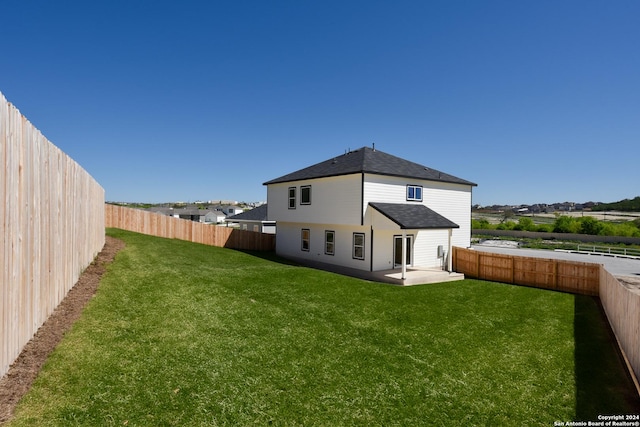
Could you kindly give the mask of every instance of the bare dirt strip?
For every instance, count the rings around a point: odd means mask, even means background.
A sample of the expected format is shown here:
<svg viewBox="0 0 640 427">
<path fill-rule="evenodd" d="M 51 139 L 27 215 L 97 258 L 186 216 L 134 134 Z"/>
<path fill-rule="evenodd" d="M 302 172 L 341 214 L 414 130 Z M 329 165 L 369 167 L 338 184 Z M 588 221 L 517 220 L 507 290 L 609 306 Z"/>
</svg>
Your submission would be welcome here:
<svg viewBox="0 0 640 427">
<path fill-rule="evenodd" d="M 114 260 L 116 253 L 126 246 L 121 240 L 106 236 L 105 245 L 92 264 L 87 267 L 77 282 L 67 295 L 24 348 L 5 376 L 0 381 L 0 424 L 3 424 L 11 419 L 16 405 L 22 397 L 30 388 L 47 358 L 81 314 L 86 304 L 94 295 L 108 264 Z"/>
</svg>

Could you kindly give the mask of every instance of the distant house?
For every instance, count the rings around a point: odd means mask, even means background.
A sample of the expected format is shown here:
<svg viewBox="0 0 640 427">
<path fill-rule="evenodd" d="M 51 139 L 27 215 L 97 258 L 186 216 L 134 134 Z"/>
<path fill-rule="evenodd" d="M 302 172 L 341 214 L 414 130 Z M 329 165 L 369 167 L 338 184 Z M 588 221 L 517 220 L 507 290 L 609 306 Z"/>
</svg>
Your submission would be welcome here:
<svg viewBox="0 0 640 427">
<path fill-rule="evenodd" d="M 226 216 L 223 212 L 219 211 L 217 211 L 207 210 L 203 221 L 204 223 L 208 223 L 219 224 L 224 222 L 226 217 Z"/>
<path fill-rule="evenodd" d="M 173 213 L 174 209 L 170 207 L 159 207 L 155 206 L 147 209 L 145 210 L 155 213 L 168 216 L 173 216 Z"/>
<path fill-rule="evenodd" d="M 177 218 L 189 220 L 197 222 L 212 223 L 220 223 L 224 222 L 225 214 L 219 211 L 206 210 L 195 207 L 176 208 L 158 207 L 153 207 L 148 209 L 148 210 L 152 212 Z"/>
<path fill-rule="evenodd" d="M 269 221 L 267 218 L 267 205 L 265 204 L 255 208 L 226 218 L 227 224 L 238 224 L 238 227 L 244 230 L 254 231 L 258 232 L 274 234 L 276 233 L 276 225 L 275 221 Z"/>
<path fill-rule="evenodd" d="M 470 247 L 471 229 L 471 196 L 474 183 L 368 147 L 364 147 L 274 179 L 267 181 L 268 220 L 277 222 L 276 253 L 285 257 L 317 261 L 371 272 L 400 268 L 404 272 L 407 266 L 451 269 L 451 246 Z"/>
<path fill-rule="evenodd" d="M 242 213 L 244 209 L 238 206 L 232 205 L 216 205 L 209 208 L 215 210 L 222 212 L 227 216 L 231 216 Z"/>
<path fill-rule="evenodd" d="M 206 211 L 195 208 L 180 208 L 178 209 L 174 209 L 174 213 L 173 216 L 178 218 L 183 219 L 189 220 L 197 222 L 203 222 Z"/>
<path fill-rule="evenodd" d="M 530 211 L 531 212 L 535 214 L 536 213 L 540 213 L 542 212 L 542 208 L 539 204 L 535 204 L 529 207 Z"/>
</svg>

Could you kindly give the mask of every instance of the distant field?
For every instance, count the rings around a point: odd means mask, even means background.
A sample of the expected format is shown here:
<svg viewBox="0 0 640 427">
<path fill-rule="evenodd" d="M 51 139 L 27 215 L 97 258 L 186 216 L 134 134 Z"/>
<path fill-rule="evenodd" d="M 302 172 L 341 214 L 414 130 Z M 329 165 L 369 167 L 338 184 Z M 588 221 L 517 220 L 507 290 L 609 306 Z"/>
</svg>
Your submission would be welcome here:
<svg viewBox="0 0 640 427">
<path fill-rule="evenodd" d="M 565 215 L 575 217 L 584 217 L 589 216 L 602 221 L 630 221 L 640 217 L 640 212 L 618 212 L 614 211 L 602 212 L 580 211 L 574 211 L 572 212 L 559 212 L 560 215 Z M 545 213 L 543 214 L 529 214 L 523 215 L 535 218 L 550 218 L 555 219 L 557 214 L 551 213 Z"/>
<path fill-rule="evenodd" d="M 517 221 L 517 218 L 521 216 L 530 217 L 537 224 L 549 224 L 553 223 L 558 215 L 563 215 L 575 217 L 585 217 L 589 216 L 602 221 L 631 221 L 637 218 L 640 218 L 640 212 L 618 212 L 614 211 L 602 212 L 578 211 L 568 212 L 563 212 L 559 211 L 555 213 L 542 213 L 517 215 L 512 218 L 513 221 Z M 503 219 L 505 215 L 498 213 L 490 213 L 472 212 L 472 219 L 486 219 L 493 224 L 499 224 Z"/>
</svg>

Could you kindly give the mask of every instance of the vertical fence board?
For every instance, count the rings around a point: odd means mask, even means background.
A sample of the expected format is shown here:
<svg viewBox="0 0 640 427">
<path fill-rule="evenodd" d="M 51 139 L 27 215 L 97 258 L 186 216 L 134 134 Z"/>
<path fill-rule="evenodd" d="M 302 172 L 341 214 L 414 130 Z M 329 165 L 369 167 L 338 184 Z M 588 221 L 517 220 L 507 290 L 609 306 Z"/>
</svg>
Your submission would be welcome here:
<svg viewBox="0 0 640 427">
<path fill-rule="evenodd" d="M 0 377 L 4 375 L 20 352 L 76 282 L 83 269 L 93 260 L 104 244 L 104 191 L 95 180 L 74 161 L 52 144 L 0 93 L 0 226 L 2 234 L 0 246 Z"/>
<path fill-rule="evenodd" d="M 7 124 L 8 110 L 8 103 L 4 102 L 0 102 L 0 131 L 0 171 L 7 171 L 7 146 L 8 128 Z M 0 231 L 3 241 L 7 239 L 8 233 L 6 225 L 6 207 L 7 203 L 6 182 L 6 176 L 0 184 Z M 8 267 L 6 250 L 0 254 L 0 300 L 5 302 L 8 298 Z M 0 303 L 0 329 L 4 331 L 8 326 L 6 315 L 8 314 L 4 303 Z M 4 361 L 9 359 L 9 353 L 6 345 L 0 345 L 0 370 L 4 364 Z M 2 248 L 6 249 L 6 244 Z M 2 333 L 3 338 L 6 334 Z"/>
<path fill-rule="evenodd" d="M 632 290 L 621 283 L 605 269 L 601 267 L 600 298 L 609 322 L 624 353 L 635 374 L 636 378 L 640 378 L 640 292 L 637 290 Z"/>
<path fill-rule="evenodd" d="M 473 250 L 455 247 L 453 256 L 454 270 L 462 273 L 466 276 L 485 280 L 522 285 L 581 294 L 597 296 L 599 291 L 599 264 L 584 263 L 580 262 L 513 256 Z"/>
</svg>

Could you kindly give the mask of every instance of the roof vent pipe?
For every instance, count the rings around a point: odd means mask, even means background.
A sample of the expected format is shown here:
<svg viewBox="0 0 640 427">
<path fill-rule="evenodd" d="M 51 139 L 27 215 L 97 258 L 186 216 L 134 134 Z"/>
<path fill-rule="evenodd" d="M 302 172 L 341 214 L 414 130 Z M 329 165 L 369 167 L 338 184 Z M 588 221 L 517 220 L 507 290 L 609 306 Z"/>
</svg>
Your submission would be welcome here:
<svg viewBox="0 0 640 427">
<path fill-rule="evenodd" d="M 372 149 L 375 153 L 375 143 L 372 143 Z"/>
</svg>

